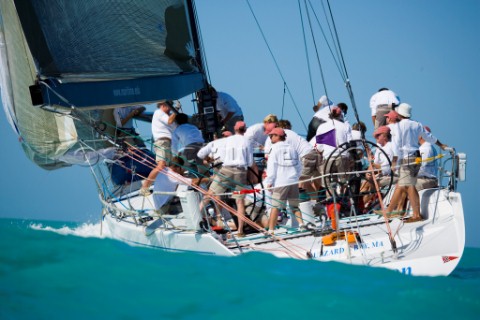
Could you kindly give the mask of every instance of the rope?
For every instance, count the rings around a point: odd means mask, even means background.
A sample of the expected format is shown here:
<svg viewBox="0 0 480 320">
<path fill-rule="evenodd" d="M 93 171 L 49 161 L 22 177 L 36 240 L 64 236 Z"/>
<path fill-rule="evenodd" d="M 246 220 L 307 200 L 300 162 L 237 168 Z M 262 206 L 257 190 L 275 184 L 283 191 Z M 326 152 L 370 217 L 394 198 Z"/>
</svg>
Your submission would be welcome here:
<svg viewBox="0 0 480 320">
<path fill-rule="evenodd" d="M 319 53 L 312 27 L 310 16 L 307 6 L 307 10 L 306 11 L 309 25 L 313 43 L 315 50 L 317 61 L 319 68 L 321 78 L 325 94 L 327 98 L 327 101 L 329 101 L 329 97 L 328 93 L 324 74 L 322 64 L 321 62 Z M 328 102 L 328 106 L 331 112 L 330 102 L 329 104 Z M 305 5 L 306 7 L 306 2 L 305 1 Z"/>
<path fill-rule="evenodd" d="M 287 84 L 286 86 L 286 81 L 281 70 L 273 53 L 262 29 L 257 18 L 249 1 L 250 0 L 246 0 L 247 4 L 260 32 L 273 60 L 277 70 L 281 78 L 285 84 L 285 86 L 294 105 L 296 111 L 306 131 L 307 131 L 307 126 L 304 121 L 302 116 L 297 105 L 289 88 Z"/>
<path fill-rule="evenodd" d="M 304 44 L 304 48 L 305 50 L 307 67 L 309 76 L 310 86 L 312 97 L 313 105 L 315 105 L 315 100 L 316 102 L 313 86 L 312 74 L 310 64 L 310 59 L 309 57 L 307 44 L 305 31 L 302 11 L 301 4 L 300 0 L 298 0 L 298 5 L 300 18 L 301 22 L 302 32 Z"/>
<path fill-rule="evenodd" d="M 334 53 L 330 44 L 330 41 L 328 40 L 324 30 L 321 24 L 317 14 L 311 2 L 309 1 L 310 8 L 313 13 L 319 28 L 332 57 L 337 68 L 343 80 L 345 80 L 345 78 L 342 72 L 339 64 L 338 59 Z M 330 26 L 327 17 L 325 17 L 325 19 L 330 31 Z M 305 4 L 306 10 L 308 10 L 306 3 Z"/>
<path fill-rule="evenodd" d="M 282 247 L 289 251 L 292 257 L 295 257 L 301 259 L 305 257 L 291 249 L 287 248 L 293 246 L 298 248 L 307 252 L 307 250 L 296 245 L 291 244 L 284 240 L 276 237 L 270 234 L 263 228 L 259 226 L 254 222 L 245 216 L 241 216 L 237 214 L 237 211 L 223 201 L 218 199 L 213 198 L 204 190 L 200 187 L 192 184 L 185 177 L 164 171 L 160 171 L 160 173 L 166 174 L 166 175 L 176 179 L 184 184 L 188 185 L 201 193 L 231 213 L 235 215 L 239 219 L 245 222 L 258 231 L 268 236 L 271 236 L 273 240 L 277 241 Z M 135 153 L 133 153 L 133 157 L 135 157 Z M 141 177 L 143 175 L 136 174 Z M 144 179 L 147 177 L 143 177 Z"/>
</svg>

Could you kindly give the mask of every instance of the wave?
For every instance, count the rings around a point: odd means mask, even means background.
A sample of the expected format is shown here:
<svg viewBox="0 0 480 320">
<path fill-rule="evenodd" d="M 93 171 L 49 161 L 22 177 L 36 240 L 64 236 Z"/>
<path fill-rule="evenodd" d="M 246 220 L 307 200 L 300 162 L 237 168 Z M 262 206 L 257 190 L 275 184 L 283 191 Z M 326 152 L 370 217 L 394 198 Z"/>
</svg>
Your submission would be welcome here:
<svg viewBox="0 0 480 320">
<path fill-rule="evenodd" d="M 102 227 L 101 223 L 84 223 L 80 225 L 74 227 L 64 226 L 60 227 L 56 227 L 39 223 L 31 223 L 28 227 L 34 230 L 51 232 L 56 233 L 62 235 L 71 235 L 86 238 L 111 238 L 108 229 Z"/>
</svg>

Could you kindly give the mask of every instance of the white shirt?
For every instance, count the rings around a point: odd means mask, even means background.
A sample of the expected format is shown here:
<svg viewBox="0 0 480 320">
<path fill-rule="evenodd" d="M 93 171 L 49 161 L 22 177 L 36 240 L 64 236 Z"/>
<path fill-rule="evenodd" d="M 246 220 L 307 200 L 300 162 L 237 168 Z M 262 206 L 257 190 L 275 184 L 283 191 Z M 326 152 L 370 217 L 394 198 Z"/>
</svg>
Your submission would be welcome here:
<svg viewBox="0 0 480 320">
<path fill-rule="evenodd" d="M 174 192 L 179 184 L 185 184 L 189 185 L 192 183 L 192 179 L 189 179 L 179 175 L 167 167 L 162 170 L 157 176 L 154 183 L 154 192 Z M 153 197 L 155 207 L 157 210 L 167 203 L 173 197 L 172 195 L 158 194 L 154 194 Z"/>
<path fill-rule="evenodd" d="M 298 154 L 301 159 L 313 149 L 312 147 L 307 140 L 302 137 L 295 132 L 291 130 L 287 129 L 284 129 L 284 130 L 286 134 L 286 138 L 285 142 L 287 143 L 294 148 L 294 149 Z M 268 137 L 265 143 L 265 149 L 264 147 L 265 155 L 269 153 L 272 147 L 272 143 L 270 137 Z"/>
<path fill-rule="evenodd" d="M 200 149 L 197 155 L 200 159 L 204 159 L 208 156 L 209 156 L 216 161 L 213 163 L 219 163 L 224 161 L 225 157 L 225 152 L 226 138 L 222 138 L 220 139 L 214 140 L 210 142 L 206 145 Z"/>
<path fill-rule="evenodd" d="M 437 153 L 435 149 L 430 142 L 424 142 L 419 148 L 421 155 L 422 159 L 422 163 L 418 175 L 420 177 L 437 178 L 438 174 L 438 168 L 436 159 Z"/>
<path fill-rule="evenodd" d="M 361 140 L 362 138 L 361 131 L 357 130 L 352 130 L 351 133 L 352 136 L 352 140 Z"/>
<path fill-rule="evenodd" d="M 389 90 L 382 90 L 384 91 L 375 92 L 377 93 L 373 94 L 370 100 L 371 115 L 376 117 L 377 107 L 379 105 L 389 105 L 393 103 L 398 104 L 400 99 L 399 98 L 393 91 Z"/>
<path fill-rule="evenodd" d="M 168 138 L 172 139 L 172 134 L 176 127 L 176 123 L 168 124 L 169 115 L 168 115 L 159 108 L 154 112 L 152 119 L 152 133 L 154 141 L 160 138 Z"/>
<path fill-rule="evenodd" d="M 335 106 L 333 105 L 329 105 L 331 106 L 324 106 L 317 111 L 314 115 L 314 117 L 315 117 L 322 120 L 326 122 L 329 120 L 330 120 L 329 115 L 331 112 L 331 108 L 332 110 Z"/>
<path fill-rule="evenodd" d="M 123 107 L 115 108 L 113 112 L 114 117 L 116 124 L 117 127 L 122 128 L 133 128 L 133 118 L 129 119 L 124 125 L 122 125 L 122 121 L 133 111 L 142 108 L 142 106 L 126 106 L 128 107 Z"/>
<path fill-rule="evenodd" d="M 233 116 L 239 116 L 243 115 L 243 113 L 240 107 L 234 98 L 228 94 L 223 92 L 217 92 L 217 98 L 216 107 L 222 118 L 223 119 L 226 117 L 229 112 L 233 112 Z"/>
<path fill-rule="evenodd" d="M 384 155 L 378 147 L 376 150 L 374 156 L 374 163 L 380 165 L 382 170 L 382 174 L 385 175 L 389 175 L 391 170 L 391 167 L 389 162 L 387 158 L 388 157 L 390 161 L 390 163 L 393 159 L 393 150 L 391 142 L 387 142 L 383 147 L 381 147 L 385 153 Z M 386 153 L 387 157 L 385 156 Z"/>
<path fill-rule="evenodd" d="M 352 133 L 351 126 L 347 123 L 332 119 L 329 119 L 329 121 L 319 126 L 316 133 L 316 136 L 324 134 L 334 129 L 335 129 L 335 147 L 327 144 L 316 144 L 316 137 L 314 137 L 315 145 L 318 151 L 323 151 L 323 156 L 326 160 L 336 148 L 344 143 L 352 140 Z"/>
<path fill-rule="evenodd" d="M 258 123 L 248 127 L 244 135 L 245 137 L 249 138 L 255 147 L 262 146 L 264 146 L 268 136 L 265 132 L 264 125 L 263 123 Z"/>
<path fill-rule="evenodd" d="M 419 137 L 422 137 L 424 140 L 433 144 L 438 140 L 430 133 L 426 131 L 422 125 L 418 122 L 408 119 L 404 119 L 397 123 L 397 127 L 394 135 L 392 135 L 392 139 L 394 150 L 394 155 L 398 157 L 398 159 L 402 159 L 412 155 L 419 150 Z"/>
<path fill-rule="evenodd" d="M 285 141 L 280 141 L 272 145 L 267 164 L 267 170 L 266 177 L 264 181 L 264 185 L 271 185 L 275 187 L 297 184 L 301 173 L 302 167 L 298 152 L 292 146 Z"/>
<path fill-rule="evenodd" d="M 205 142 L 202 135 L 201 131 L 195 126 L 191 124 L 186 123 L 177 127 L 174 131 L 172 135 L 172 151 L 176 153 L 182 152 L 185 147 L 193 143 L 203 143 Z"/>
<path fill-rule="evenodd" d="M 223 166 L 250 167 L 253 163 L 253 148 L 251 143 L 249 139 L 240 134 L 236 134 L 229 137 L 225 138 L 225 157 L 223 162 Z"/>
</svg>

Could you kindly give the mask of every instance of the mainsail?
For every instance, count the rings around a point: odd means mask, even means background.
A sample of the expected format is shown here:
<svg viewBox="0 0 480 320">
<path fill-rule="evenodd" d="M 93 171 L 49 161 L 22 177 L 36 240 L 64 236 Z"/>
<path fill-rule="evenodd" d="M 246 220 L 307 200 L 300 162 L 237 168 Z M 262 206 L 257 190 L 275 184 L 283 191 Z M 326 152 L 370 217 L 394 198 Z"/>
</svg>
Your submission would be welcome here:
<svg viewBox="0 0 480 320">
<path fill-rule="evenodd" d="M 164 99 L 178 99 L 204 87 L 205 79 L 197 60 L 189 3 L 181 0 L 148 0 L 142 1 L 112 0 L 108 1 L 90 0 L 77 1 L 61 0 L 0 0 L 0 54 L 2 102 L 10 122 L 17 133 L 27 155 L 39 166 L 50 169 L 64 166 L 67 152 L 78 152 L 80 140 L 94 150 L 105 148 L 105 143 L 98 140 L 98 133 L 90 127 L 90 122 L 100 122 L 110 115 L 102 110 L 128 105 L 152 103 Z M 71 117 L 70 110 L 82 110 L 82 119 Z"/>
</svg>

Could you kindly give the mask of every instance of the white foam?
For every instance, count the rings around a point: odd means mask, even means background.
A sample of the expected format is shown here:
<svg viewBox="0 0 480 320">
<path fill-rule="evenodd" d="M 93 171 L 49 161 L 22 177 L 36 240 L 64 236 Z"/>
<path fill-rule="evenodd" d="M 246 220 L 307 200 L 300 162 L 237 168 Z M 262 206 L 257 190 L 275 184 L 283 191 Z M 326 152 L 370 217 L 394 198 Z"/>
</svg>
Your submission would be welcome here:
<svg viewBox="0 0 480 320">
<path fill-rule="evenodd" d="M 41 224 L 31 224 L 30 227 L 35 230 L 52 232 L 63 235 L 72 235 L 86 238 L 90 237 L 99 238 L 109 238 L 110 236 L 109 230 L 106 228 L 101 228 L 101 224 L 99 223 L 94 224 L 90 223 L 85 223 L 77 227 L 73 228 L 66 226 L 60 228 L 56 228 L 49 226 L 45 226 Z"/>
</svg>

